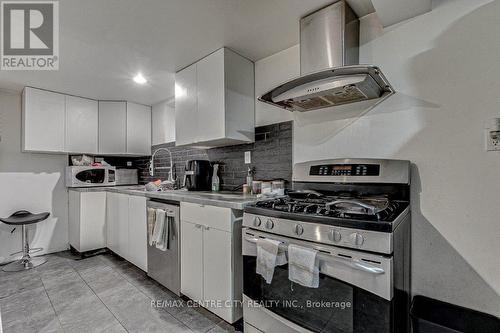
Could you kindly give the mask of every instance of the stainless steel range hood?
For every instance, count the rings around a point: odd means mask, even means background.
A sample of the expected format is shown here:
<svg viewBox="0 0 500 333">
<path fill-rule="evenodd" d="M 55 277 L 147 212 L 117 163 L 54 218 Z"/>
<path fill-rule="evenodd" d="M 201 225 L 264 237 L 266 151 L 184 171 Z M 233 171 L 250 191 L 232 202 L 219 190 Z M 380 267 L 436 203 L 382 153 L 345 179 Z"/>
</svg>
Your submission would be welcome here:
<svg viewBox="0 0 500 333">
<path fill-rule="evenodd" d="M 260 97 L 259 100 L 290 111 L 307 111 L 373 99 L 384 99 L 395 92 L 378 67 L 370 65 L 359 65 L 359 20 L 351 8 L 345 1 L 341 0 L 302 18 L 300 22 L 300 58 L 301 76 L 278 86 Z"/>
</svg>

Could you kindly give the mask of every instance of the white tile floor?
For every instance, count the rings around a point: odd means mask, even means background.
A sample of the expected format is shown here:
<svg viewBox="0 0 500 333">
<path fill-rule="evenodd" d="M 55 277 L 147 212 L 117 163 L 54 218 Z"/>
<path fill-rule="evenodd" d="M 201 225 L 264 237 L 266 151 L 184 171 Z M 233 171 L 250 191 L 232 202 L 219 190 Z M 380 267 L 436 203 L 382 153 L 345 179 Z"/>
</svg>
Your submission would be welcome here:
<svg viewBox="0 0 500 333">
<path fill-rule="evenodd" d="M 0 272 L 0 305 L 4 333 L 45 332 L 184 332 L 235 332 L 234 328 L 206 310 L 201 308 L 188 307 L 180 298 L 151 279 L 142 271 L 119 257 L 109 254 L 101 255 L 77 261 L 67 251 L 62 253 L 47 255 L 48 262 L 32 270 L 14 273 Z M 176 301 L 176 306 L 156 308 L 151 305 L 151 300 Z"/>
</svg>

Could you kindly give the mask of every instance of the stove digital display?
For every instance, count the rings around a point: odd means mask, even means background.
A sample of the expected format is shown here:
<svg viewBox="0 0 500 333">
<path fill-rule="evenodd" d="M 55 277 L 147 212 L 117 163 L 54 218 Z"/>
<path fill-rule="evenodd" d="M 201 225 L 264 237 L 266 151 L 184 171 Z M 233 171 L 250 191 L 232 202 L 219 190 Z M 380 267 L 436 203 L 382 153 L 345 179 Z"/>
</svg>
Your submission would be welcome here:
<svg viewBox="0 0 500 333">
<path fill-rule="evenodd" d="M 309 175 L 316 176 L 380 176 L 380 165 L 376 164 L 332 164 L 330 165 L 319 165 L 311 166 Z"/>
</svg>

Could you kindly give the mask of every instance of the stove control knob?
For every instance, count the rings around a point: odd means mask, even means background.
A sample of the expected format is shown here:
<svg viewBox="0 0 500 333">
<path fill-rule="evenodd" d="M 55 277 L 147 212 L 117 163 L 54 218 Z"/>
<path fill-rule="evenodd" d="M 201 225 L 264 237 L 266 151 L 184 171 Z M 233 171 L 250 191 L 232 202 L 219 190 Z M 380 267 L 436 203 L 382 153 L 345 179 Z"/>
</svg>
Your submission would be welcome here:
<svg viewBox="0 0 500 333">
<path fill-rule="evenodd" d="M 341 232 L 337 230 L 331 230 L 329 234 L 329 239 L 334 242 L 340 242 L 340 241 L 342 237 Z"/>
<path fill-rule="evenodd" d="M 355 232 L 350 235 L 350 240 L 353 245 L 360 246 L 362 245 L 364 241 L 364 237 L 359 233 Z"/>
<path fill-rule="evenodd" d="M 261 219 L 259 217 L 255 217 L 253 221 L 253 226 L 256 227 L 260 227 L 262 223 Z"/>
<path fill-rule="evenodd" d="M 273 220 L 269 219 L 266 222 L 266 228 L 268 229 L 272 229 L 274 228 L 274 224 Z"/>
<path fill-rule="evenodd" d="M 302 225 L 298 224 L 296 224 L 294 229 L 295 233 L 295 234 L 299 236 L 303 234 L 304 230 Z"/>
</svg>

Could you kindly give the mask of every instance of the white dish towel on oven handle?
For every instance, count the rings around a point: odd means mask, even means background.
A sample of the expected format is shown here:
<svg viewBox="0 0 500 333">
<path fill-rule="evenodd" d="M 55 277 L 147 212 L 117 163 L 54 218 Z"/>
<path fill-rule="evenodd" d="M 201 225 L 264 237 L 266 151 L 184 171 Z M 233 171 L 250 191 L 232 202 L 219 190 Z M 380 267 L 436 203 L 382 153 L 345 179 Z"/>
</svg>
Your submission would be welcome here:
<svg viewBox="0 0 500 333">
<path fill-rule="evenodd" d="M 283 265 L 287 263 L 287 260 L 285 252 L 279 250 L 280 241 L 262 238 L 257 238 L 257 254 L 256 273 L 262 276 L 265 280 L 267 284 L 271 284 L 274 272 L 274 268 L 279 265 Z"/>
<path fill-rule="evenodd" d="M 317 250 L 312 249 L 292 244 L 288 246 L 288 259 L 289 263 L 288 267 L 289 273 L 289 280 L 306 287 L 315 288 L 319 288 L 319 265 L 316 259 L 317 254 Z"/>
</svg>

